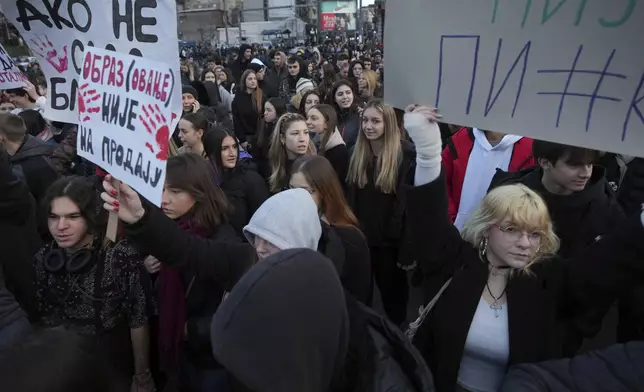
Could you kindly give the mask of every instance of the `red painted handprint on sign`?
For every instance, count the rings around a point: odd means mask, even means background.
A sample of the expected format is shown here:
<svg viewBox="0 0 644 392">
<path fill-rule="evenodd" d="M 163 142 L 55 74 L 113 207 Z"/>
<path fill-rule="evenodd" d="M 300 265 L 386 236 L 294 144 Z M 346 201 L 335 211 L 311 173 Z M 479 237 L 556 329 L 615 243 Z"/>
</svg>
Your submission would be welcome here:
<svg viewBox="0 0 644 392">
<path fill-rule="evenodd" d="M 44 36 L 31 39 L 32 44 L 32 50 L 45 59 L 48 63 L 52 65 L 56 71 L 63 72 L 68 69 L 67 46 L 65 45 L 60 52 L 55 48 L 50 40 L 45 36 Z"/>
<path fill-rule="evenodd" d="M 149 134 L 153 135 L 158 149 L 156 152 L 156 158 L 163 161 L 167 161 L 169 139 L 170 135 L 169 128 L 166 117 L 162 114 L 158 105 L 143 105 L 142 108 L 144 115 L 138 117 L 144 126 Z M 146 147 L 154 154 L 155 150 L 151 143 L 146 143 Z"/>
<path fill-rule="evenodd" d="M 78 91 L 77 98 L 78 108 L 79 122 L 85 122 L 91 119 L 90 118 L 91 114 L 98 113 L 101 111 L 99 104 L 97 101 L 101 98 L 100 94 L 94 89 L 88 90 L 89 84 L 85 83 L 86 84 L 81 85 Z"/>
</svg>

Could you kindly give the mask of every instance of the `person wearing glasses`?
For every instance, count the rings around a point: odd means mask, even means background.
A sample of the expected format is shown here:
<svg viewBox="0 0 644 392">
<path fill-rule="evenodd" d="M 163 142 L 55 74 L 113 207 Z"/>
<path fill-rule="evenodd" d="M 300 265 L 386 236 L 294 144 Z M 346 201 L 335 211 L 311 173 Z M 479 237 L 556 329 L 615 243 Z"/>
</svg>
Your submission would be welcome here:
<svg viewBox="0 0 644 392">
<path fill-rule="evenodd" d="M 537 192 L 522 184 L 503 185 L 491 190 L 472 213 L 460 233 L 450 220 L 445 176 L 441 169 L 441 138 L 435 109 L 411 104 L 406 110 L 404 124 L 416 147 L 415 186 L 406 191 L 407 217 L 415 258 L 425 276 L 424 285 L 426 300 L 434 298 L 436 302 L 418 329 L 413 342 L 420 350 L 435 377 L 436 391 L 498 391 L 509 366 L 521 363 L 532 363 L 564 356 L 564 335 L 574 327 L 583 332 L 584 315 L 590 309 L 600 308 L 613 302 L 618 295 L 644 281 L 644 243 L 644 213 L 640 211 L 627 223 L 571 258 L 565 260 L 557 257 L 560 242 L 555 232 L 547 204 Z"/>
</svg>

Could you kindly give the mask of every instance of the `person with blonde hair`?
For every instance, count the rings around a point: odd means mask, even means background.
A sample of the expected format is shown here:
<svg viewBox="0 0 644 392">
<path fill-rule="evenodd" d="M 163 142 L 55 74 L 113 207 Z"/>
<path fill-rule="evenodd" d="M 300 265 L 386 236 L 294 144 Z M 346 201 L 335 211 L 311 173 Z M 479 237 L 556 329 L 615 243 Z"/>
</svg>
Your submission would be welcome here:
<svg viewBox="0 0 644 392">
<path fill-rule="evenodd" d="M 290 178 L 293 162 L 299 157 L 305 155 L 316 155 L 316 150 L 312 141 L 309 136 L 309 131 L 305 119 L 301 115 L 293 113 L 288 113 L 281 116 L 278 121 L 273 132 L 269 150 L 269 162 L 271 169 L 271 174 L 268 179 L 269 189 L 272 193 L 277 193 L 289 186 L 287 185 Z"/>
<path fill-rule="evenodd" d="M 583 330 L 583 314 L 590 309 L 600 308 L 615 300 L 617 293 L 644 280 L 643 256 L 644 212 L 630 225 L 624 225 L 623 232 L 614 232 L 584 252 L 564 261 L 556 257 L 560 245 L 546 203 L 537 193 L 523 185 L 504 185 L 490 191 L 472 212 L 461 233 L 453 224 L 448 213 L 448 198 L 445 175 L 441 173 L 441 138 L 435 109 L 411 104 L 406 110 L 404 121 L 405 128 L 415 143 L 417 153 L 413 187 L 406 192 L 408 222 L 415 259 L 424 275 L 425 300 L 433 299 L 423 322 L 413 324 L 417 327 L 414 341 L 434 374 L 437 391 L 498 391 L 509 366 L 562 357 L 564 337 L 572 331 Z"/>
<path fill-rule="evenodd" d="M 362 72 L 357 80 L 358 88 L 360 97 L 367 102 L 375 98 L 383 98 L 380 90 L 380 84 L 378 80 L 379 78 L 376 72 L 371 70 Z"/>
<path fill-rule="evenodd" d="M 394 109 L 380 101 L 373 101 L 368 104 L 362 113 L 361 129 L 358 134 L 354 152 L 350 160 L 346 182 L 348 199 L 369 243 L 372 267 L 376 283 L 380 291 L 386 315 L 398 326 L 406 320 L 406 306 L 408 298 L 408 285 L 405 271 L 398 267 L 398 263 L 408 263 L 404 256 L 406 250 L 404 246 L 405 208 L 402 187 L 412 182 L 408 178 L 413 167 L 415 155 L 413 145 L 407 141 L 402 140 Z"/>
</svg>

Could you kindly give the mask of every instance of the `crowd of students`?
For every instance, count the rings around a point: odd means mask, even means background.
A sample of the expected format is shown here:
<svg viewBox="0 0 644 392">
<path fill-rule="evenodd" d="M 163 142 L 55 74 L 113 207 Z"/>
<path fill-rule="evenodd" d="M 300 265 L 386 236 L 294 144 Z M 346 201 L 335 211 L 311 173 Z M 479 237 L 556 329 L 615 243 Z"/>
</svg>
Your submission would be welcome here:
<svg viewBox="0 0 644 392">
<path fill-rule="evenodd" d="M 487 130 L 443 124 L 438 109 L 415 104 L 398 111 L 380 100 L 384 62 L 380 52 L 309 61 L 274 50 L 271 67 L 253 56 L 253 49 L 242 44 L 237 59 L 225 67 L 212 60 L 202 70 L 183 65 L 183 113 L 172 139 L 160 209 L 139 196 L 131 187 L 76 155 L 76 125 L 53 123 L 42 117 L 44 86 L 5 91 L 0 124 L 0 369 L 3 391 L 254 391 L 484 391 L 597 391 L 644 390 L 640 367 L 644 358 L 644 160 Z M 619 307 L 618 345 L 575 358 L 584 339 L 595 337 L 613 304 Z M 411 286 L 419 286 L 425 311 L 407 335 Z M 105 240 L 108 212 L 119 216 L 118 241 Z"/>
</svg>

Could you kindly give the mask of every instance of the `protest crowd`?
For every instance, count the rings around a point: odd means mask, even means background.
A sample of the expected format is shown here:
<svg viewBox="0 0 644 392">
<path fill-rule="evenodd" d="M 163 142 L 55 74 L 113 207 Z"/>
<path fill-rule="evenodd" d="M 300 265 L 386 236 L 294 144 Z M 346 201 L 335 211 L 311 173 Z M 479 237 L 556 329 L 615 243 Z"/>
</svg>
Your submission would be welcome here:
<svg viewBox="0 0 644 392">
<path fill-rule="evenodd" d="M 419 101 L 397 109 L 383 101 L 386 46 L 353 44 L 299 47 L 202 49 L 197 55 L 179 51 L 182 111 L 170 136 L 160 207 L 144 197 L 130 184 L 79 154 L 80 124 L 52 121 L 47 115 L 47 78 L 37 63 L 28 65 L 23 86 L 2 90 L 0 112 L 0 390 L 7 392 L 119 391 L 260 392 L 449 392 L 644 391 L 644 158 L 629 156 L 443 122 L 440 109 Z M 613 318 L 610 341 L 587 348 Z M 424 74 L 387 76 L 387 86 Z M 387 57 L 386 63 L 410 60 Z"/>
</svg>

